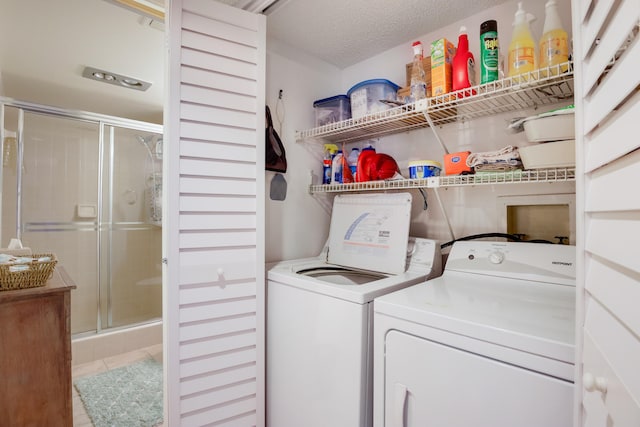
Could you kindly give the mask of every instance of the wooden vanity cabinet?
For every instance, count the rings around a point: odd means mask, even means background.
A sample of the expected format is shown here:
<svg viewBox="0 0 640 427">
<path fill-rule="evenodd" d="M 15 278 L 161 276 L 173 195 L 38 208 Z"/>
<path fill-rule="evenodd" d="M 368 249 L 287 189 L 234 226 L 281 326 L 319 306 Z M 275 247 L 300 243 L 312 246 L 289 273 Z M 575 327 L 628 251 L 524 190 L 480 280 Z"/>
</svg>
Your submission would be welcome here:
<svg viewBox="0 0 640 427">
<path fill-rule="evenodd" d="M 58 266 L 45 286 L 18 290 L 0 291 L 0 425 L 13 427 L 30 426 L 73 426 L 71 358 L 70 303 L 70 290 L 76 287 L 62 266 Z"/>
</svg>

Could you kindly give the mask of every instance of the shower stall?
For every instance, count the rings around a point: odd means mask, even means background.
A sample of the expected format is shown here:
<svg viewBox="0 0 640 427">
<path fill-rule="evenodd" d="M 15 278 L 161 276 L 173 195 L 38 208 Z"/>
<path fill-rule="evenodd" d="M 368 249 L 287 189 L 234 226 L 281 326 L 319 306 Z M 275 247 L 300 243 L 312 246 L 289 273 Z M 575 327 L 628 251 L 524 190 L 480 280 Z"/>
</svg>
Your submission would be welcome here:
<svg viewBox="0 0 640 427">
<path fill-rule="evenodd" d="M 20 239 L 24 245 L 39 253 L 53 252 L 78 286 L 71 294 L 71 325 L 74 338 L 159 321 L 162 314 L 162 126 L 96 114 L 69 111 L 0 98 L 1 172 L 0 247 L 6 247 L 12 237 Z"/>
</svg>

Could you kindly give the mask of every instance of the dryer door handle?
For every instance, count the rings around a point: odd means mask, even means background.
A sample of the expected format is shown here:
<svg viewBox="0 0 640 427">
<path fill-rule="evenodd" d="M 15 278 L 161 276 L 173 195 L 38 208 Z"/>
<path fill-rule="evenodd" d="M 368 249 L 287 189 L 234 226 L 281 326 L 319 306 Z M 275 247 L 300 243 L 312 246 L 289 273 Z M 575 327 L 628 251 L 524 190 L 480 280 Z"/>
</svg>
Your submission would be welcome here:
<svg viewBox="0 0 640 427">
<path fill-rule="evenodd" d="M 395 383 L 394 388 L 394 393 L 392 415 L 392 425 L 389 427 L 405 427 L 405 411 L 408 392 L 407 386 L 403 384 L 399 383 Z"/>
</svg>

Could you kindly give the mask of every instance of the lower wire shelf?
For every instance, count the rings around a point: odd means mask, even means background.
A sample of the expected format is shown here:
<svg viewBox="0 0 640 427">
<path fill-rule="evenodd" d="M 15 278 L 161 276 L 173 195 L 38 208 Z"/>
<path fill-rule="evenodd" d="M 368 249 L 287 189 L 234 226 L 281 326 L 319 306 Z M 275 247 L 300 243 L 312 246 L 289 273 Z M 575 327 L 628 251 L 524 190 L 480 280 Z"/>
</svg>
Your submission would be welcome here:
<svg viewBox="0 0 640 427">
<path fill-rule="evenodd" d="M 561 168 L 526 170 L 518 170 L 502 172 L 484 172 L 475 174 L 443 176 L 415 179 L 386 180 L 344 184 L 335 184 L 309 185 L 310 194 L 377 191 L 428 188 L 437 188 L 463 186 L 530 183 L 547 183 L 575 181 L 575 167 Z"/>
</svg>

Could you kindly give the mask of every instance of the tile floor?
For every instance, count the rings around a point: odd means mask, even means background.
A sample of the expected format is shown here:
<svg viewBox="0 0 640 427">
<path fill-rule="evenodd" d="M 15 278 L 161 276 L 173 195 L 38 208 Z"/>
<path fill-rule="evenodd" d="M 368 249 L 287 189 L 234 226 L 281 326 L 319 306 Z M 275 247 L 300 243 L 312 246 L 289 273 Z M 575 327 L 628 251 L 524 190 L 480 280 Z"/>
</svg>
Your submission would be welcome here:
<svg viewBox="0 0 640 427">
<path fill-rule="evenodd" d="M 162 363 L 162 344 L 156 345 L 103 359 L 73 366 L 72 371 L 73 379 L 106 371 L 112 369 L 120 367 L 151 357 Z M 73 409 L 74 427 L 94 427 L 74 386 L 73 388 Z"/>
</svg>

